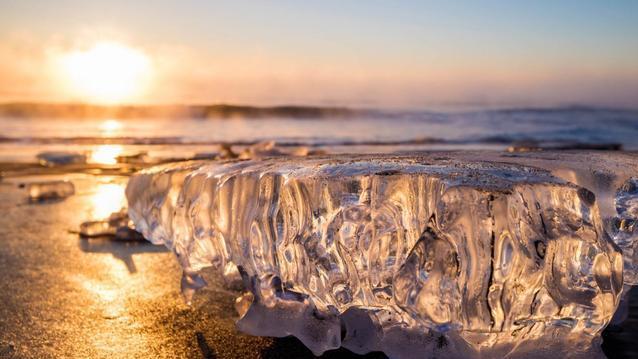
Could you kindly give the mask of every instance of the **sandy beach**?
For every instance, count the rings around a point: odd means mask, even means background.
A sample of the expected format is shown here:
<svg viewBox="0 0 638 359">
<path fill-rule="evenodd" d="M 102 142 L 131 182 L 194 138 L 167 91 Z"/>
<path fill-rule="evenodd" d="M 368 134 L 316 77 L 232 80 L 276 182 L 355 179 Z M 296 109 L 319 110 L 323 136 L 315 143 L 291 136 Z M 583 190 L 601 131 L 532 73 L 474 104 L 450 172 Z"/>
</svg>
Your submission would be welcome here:
<svg viewBox="0 0 638 359">
<path fill-rule="evenodd" d="M 120 242 L 102 238 L 84 239 L 74 233 L 83 221 L 102 218 L 125 204 L 123 191 L 128 177 L 68 173 L 64 175 L 14 177 L 0 181 L 0 212 L 4 214 L 0 220 L 0 303 L 0 357 L 17 358 L 65 357 L 70 358 L 144 358 L 151 357 L 164 358 L 309 357 L 314 357 L 296 338 L 273 338 L 248 336 L 236 331 L 235 324 L 237 314 L 234 308 L 234 300 L 238 293 L 224 288 L 220 277 L 197 293 L 191 306 L 187 306 L 180 292 L 181 270 L 173 254 L 164 247 L 144 242 Z M 628 319 L 621 326 L 605 330 L 603 348 L 608 358 L 631 358 L 638 355 L 633 341 L 638 332 L 638 291 L 634 290 Z M 45 180 L 63 179 L 74 182 L 77 194 L 63 200 L 50 203 L 29 203 L 26 189 L 21 184 Z M 326 352 L 322 357 L 356 357 L 345 349 Z M 372 353 L 365 357 L 383 357 L 385 355 Z"/>
</svg>

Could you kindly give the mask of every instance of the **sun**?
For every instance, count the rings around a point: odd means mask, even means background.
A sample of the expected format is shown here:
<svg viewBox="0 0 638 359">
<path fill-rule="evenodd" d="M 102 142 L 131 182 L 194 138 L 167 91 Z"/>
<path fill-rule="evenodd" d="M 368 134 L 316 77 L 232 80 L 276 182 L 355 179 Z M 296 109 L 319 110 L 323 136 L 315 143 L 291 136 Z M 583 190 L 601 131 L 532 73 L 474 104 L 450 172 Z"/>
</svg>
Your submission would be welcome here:
<svg viewBox="0 0 638 359">
<path fill-rule="evenodd" d="M 61 56 L 61 63 L 65 81 L 76 96 L 92 102 L 107 103 L 117 103 L 133 99 L 142 93 L 147 84 L 151 74 L 151 62 L 148 56 L 141 51 L 116 42 L 100 42 L 87 49 L 74 51 Z"/>
</svg>

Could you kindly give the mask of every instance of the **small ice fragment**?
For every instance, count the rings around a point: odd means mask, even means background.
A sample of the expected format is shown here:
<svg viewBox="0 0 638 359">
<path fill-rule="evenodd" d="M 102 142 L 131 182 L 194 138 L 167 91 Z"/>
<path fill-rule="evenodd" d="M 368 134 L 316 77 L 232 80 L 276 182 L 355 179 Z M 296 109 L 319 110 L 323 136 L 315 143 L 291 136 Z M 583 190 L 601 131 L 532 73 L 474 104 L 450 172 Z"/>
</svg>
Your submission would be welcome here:
<svg viewBox="0 0 638 359">
<path fill-rule="evenodd" d="M 268 157 L 272 157 L 284 155 L 285 153 L 275 147 L 275 141 L 266 141 L 257 143 L 245 149 L 239 156 L 240 159 L 248 159 Z"/>
<path fill-rule="evenodd" d="M 127 226 L 129 222 L 129 218 L 127 213 L 125 209 L 121 209 L 123 210 L 117 212 L 113 212 L 108 218 L 107 220 L 110 225 L 114 227 L 123 226 Z"/>
<path fill-rule="evenodd" d="M 133 229 L 129 227 L 129 219 L 125 210 L 112 213 L 107 219 L 99 220 L 87 221 L 81 224 L 79 234 L 83 237 L 89 238 L 98 237 L 111 237 L 118 240 L 124 240 L 128 241 L 133 240 L 144 240 L 143 236 Z"/>
<path fill-rule="evenodd" d="M 75 193 L 75 188 L 72 182 L 65 180 L 55 180 L 57 181 L 37 182 L 30 183 L 27 188 L 30 202 L 36 202 L 59 200 L 70 196 Z"/>
<path fill-rule="evenodd" d="M 149 162 L 149 157 L 147 152 L 146 151 L 142 151 L 142 152 L 131 154 L 120 155 L 116 157 L 116 159 L 118 163 L 134 164 L 144 164 Z"/>
<path fill-rule="evenodd" d="M 108 221 L 88 221 L 80 224 L 80 236 L 89 238 L 93 237 L 116 236 L 116 227 L 110 225 Z"/>
<path fill-rule="evenodd" d="M 304 146 L 300 146 L 296 147 L 289 152 L 290 155 L 293 156 L 303 157 L 312 154 L 312 152 L 308 147 Z"/>
<path fill-rule="evenodd" d="M 507 151 L 512 153 L 515 152 L 524 152 L 537 151 L 541 151 L 542 149 L 537 141 L 531 140 L 526 140 L 522 141 L 517 141 L 507 148 Z"/>
<path fill-rule="evenodd" d="M 81 224 L 79 234 L 83 237 L 87 238 L 106 237 L 121 241 L 145 241 L 144 237 L 140 233 L 125 225 L 121 226 L 115 225 L 107 221 L 88 221 Z"/>
<path fill-rule="evenodd" d="M 63 165 L 78 164 L 82 164 L 86 162 L 86 155 L 81 153 L 74 152 L 54 151 L 49 152 L 45 152 L 39 153 L 36 157 L 41 165 L 50 167 L 53 166 Z"/>
<path fill-rule="evenodd" d="M 304 157 L 315 153 L 305 146 L 299 146 L 292 148 L 282 148 L 281 146 L 277 146 L 276 142 L 271 141 L 257 143 L 243 150 L 239 156 L 240 159 L 250 159 L 270 157 L 290 156 L 297 157 Z"/>
</svg>

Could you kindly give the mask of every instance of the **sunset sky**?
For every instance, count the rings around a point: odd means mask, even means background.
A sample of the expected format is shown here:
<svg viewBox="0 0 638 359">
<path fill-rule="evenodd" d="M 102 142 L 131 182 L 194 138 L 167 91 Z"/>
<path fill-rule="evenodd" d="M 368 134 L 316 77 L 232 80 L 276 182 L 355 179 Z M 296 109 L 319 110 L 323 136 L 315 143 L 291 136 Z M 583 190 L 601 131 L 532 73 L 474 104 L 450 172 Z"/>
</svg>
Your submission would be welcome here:
<svg viewBox="0 0 638 359">
<path fill-rule="evenodd" d="M 638 1 L 258 1 L 168 1 L 0 0 L 0 101 L 75 101 L 103 103 L 180 103 L 303 104 L 396 107 L 592 105 L 638 107 Z"/>
</svg>

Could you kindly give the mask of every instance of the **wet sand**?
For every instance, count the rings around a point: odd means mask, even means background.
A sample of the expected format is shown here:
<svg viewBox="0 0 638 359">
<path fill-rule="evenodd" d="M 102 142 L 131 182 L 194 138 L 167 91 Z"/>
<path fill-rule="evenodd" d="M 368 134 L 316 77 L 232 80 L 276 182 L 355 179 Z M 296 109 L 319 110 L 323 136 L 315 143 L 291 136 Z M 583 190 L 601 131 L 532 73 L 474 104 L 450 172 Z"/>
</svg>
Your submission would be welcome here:
<svg viewBox="0 0 638 359">
<path fill-rule="evenodd" d="M 0 186 L 0 358 L 243 358 L 312 357 L 311 353 L 295 338 L 280 339 L 252 337 L 237 332 L 234 325 L 236 315 L 233 304 L 236 294 L 213 282 L 195 297 L 192 307 L 186 306 L 179 293 L 180 269 L 173 255 L 160 246 L 137 242 L 128 243 L 97 239 L 83 240 L 68 230 L 75 230 L 84 221 L 103 217 L 121 205 L 124 177 L 99 177 L 87 175 L 66 175 L 76 183 L 76 195 L 55 203 L 27 204 L 26 190 L 18 187 L 26 178 L 5 179 Z M 633 291 L 634 299 L 630 317 L 623 325 L 621 331 L 607 332 L 604 336 L 604 349 L 609 358 L 638 358 L 638 291 Z M 327 352 L 324 357 L 355 356 L 346 350 Z M 367 357 L 384 357 L 378 353 Z M 42 179 L 38 176 L 26 180 Z"/>
</svg>

